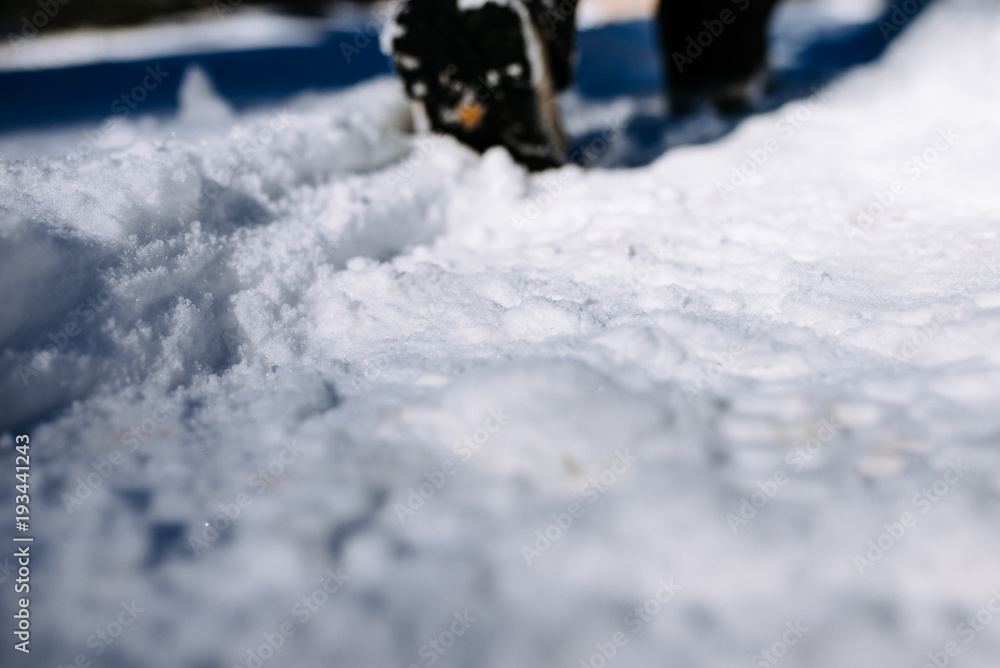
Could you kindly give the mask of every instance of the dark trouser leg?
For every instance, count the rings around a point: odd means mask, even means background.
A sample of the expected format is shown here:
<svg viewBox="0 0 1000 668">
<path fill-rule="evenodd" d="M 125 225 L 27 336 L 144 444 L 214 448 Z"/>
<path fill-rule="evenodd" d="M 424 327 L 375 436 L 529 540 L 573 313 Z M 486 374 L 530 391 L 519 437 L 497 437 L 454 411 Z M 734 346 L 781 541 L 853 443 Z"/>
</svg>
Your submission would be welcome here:
<svg viewBox="0 0 1000 668">
<path fill-rule="evenodd" d="M 671 105 L 674 110 L 682 112 L 705 100 L 710 101 L 723 111 L 733 111 L 745 105 L 751 82 L 766 67 L 768 22 L 776 0 L 661 0 L 658 12 L 658 23 Z"/>
</svg>

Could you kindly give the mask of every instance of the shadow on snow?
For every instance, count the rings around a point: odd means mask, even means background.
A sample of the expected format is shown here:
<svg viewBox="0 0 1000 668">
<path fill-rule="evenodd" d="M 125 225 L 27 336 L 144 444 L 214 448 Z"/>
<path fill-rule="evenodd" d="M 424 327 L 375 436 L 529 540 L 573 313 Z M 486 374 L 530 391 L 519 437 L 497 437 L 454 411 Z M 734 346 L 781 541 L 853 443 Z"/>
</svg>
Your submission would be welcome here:
<svg viewBox="0 0 1000 668">
<path fill-rule="evenodd" d="M 664 116 L 665 98 L 657 105 L 659 112 L 637 111 L 625 122 L 621 147 L 608 151 L 606 160 L 597 160 L 602 167 L 636 167 L 648 164 L 673 147 L 708 143 L 719 139 L 738 127 L 742 121 L 752 115 L 773 110 L 791 101 L 807 98 L 817 89 L 859 66 L 876 60 L 933 0 L 896 1 L 871 22 L 810 30 L 804 46 L 798 48 L 792 63 L 774 69 L 768 93 L 746 113 L 724 116 L 707 109 L 682 117 Z M 580 61 L 575 89 L 583 98 L 594 100 L 627 97 L 649 99 L 663 97 L 664 85 L 660 51 L 655 21 L 639 21 L 620 24 L 612 24 L 581 32 L 579 36 Z M 573 151 L 584 147 L 601 135 L 603 128 L 573 138 Z M 775 51 L 789 35 L 776 34 L 772 20 L 772 46 Z"/>
</svg>

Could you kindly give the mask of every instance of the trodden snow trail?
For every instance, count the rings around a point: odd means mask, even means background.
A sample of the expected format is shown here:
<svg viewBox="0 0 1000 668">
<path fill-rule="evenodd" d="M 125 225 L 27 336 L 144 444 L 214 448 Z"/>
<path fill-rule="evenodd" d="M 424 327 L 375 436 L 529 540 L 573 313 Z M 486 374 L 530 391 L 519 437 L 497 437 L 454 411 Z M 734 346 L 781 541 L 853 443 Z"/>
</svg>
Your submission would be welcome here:
<svg viewBox="0 0 1000 668">
<path fill-rule="evenodd" d="M 404 99 L 391 77 L 227 118 L 203 78 L 184 90 L 218 113 L 214 121 L 132 118 L 109 133 L 100 149 L 73 161 L 28 148 L 29 136 L 4 140 L 34 157 L 0 162 L 0 277 L 9 297 L 0 329 L 5 454 L 17 428 L 31 432 L 38 590 L 32 593 L 38 662 L 67 665 L 81 655 L 104 666 L 523 666 L 674 665 L 695 668 L 772 664 L 793 668 L 916 668 L 955 649 L 964 666 L 989 666 L 1000 650 L 989 606 L 996 606 L 1000 352 L 997 156 L 1000 150 L 1000 37 L 996 2 L 956 0 L 935 3 L 874 64 L 849 72 L 822 93 L 749 118 L 718 142 L 674 148 L 643 168 L 565 168 L 529 176 L 500 149 L 478 156 L 449 139 L 406 135 Z M 627 99 L 573 107 L 596 130 L 635 110 Z M 136 618 L 112 638 L 124 605 Z M 41 138 L 61 152 L 63 136 Z"/>
</svg>

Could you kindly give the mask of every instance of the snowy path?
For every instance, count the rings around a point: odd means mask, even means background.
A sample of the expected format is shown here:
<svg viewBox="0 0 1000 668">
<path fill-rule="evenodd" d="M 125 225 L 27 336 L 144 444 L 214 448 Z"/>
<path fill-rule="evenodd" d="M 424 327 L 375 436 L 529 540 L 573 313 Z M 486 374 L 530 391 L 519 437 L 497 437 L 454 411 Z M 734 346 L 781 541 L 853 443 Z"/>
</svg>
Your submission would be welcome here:
<svg viewBox="0 0 1000 668">
<path fill-rule="evenodd" d="M 645 167 L 525 173 L 500 150 L 478 157 L 450 140 L 411 137 L 402 131 L 405 108 L 394 79 L 385 79 L 237 117 L 205 96 L 191 98 L 215 124 L 138 119 L 106 138 L 116 147 L 77 161 L 40 158 L 0 162 L 0 276 L 8 298 L 0 329 L 4 429 L 31 425 L 38 534 L 36 634 L 56 638 L 26 665 L 61 665 L 83 652 L 99 666 L 220 667 L 263 666 L 472 666 L 486 668 L 604 665 L 598 653 L 625 639 L 607 666 L 710 668 L 768 664 L 763 648 L 787 668 L 921 667 L 954 640 L 956 666 L 994 666 L 1000 642 L 988 603 L 999 603 L 1000 377 L 1000 189 L 1000 6 L 987 0 L 950 0 L 934 5 L 876 64 L 849 73 L 819 95 L 752 118 L 715 143 L 677 148 Z M 635 103 L 570 101 L 571 130 L 610 128 Z M 134 600 L 143 610 L 111 645 L 92 638 Z M 259 647 L 288 629 L 273 657 Z"/>
</svg>

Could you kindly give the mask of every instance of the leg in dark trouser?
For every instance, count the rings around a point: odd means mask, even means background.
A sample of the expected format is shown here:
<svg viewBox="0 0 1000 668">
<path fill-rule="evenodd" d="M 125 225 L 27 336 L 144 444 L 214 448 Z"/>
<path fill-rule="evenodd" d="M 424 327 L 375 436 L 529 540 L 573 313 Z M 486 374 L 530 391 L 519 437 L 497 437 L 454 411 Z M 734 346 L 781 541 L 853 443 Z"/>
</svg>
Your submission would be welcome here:
<svg viewBox="0 0 1000 668">
<path fill-rule="evenodd" d="M 658 22 L 671 108 L 676 112 L 688 111 L 702 101 L 708 101 L 724 112 L 738 111 L 747 104 L 754 79 L 767 68 L 767 30 L 769 18 L 777 0 L 661 0 L 658 12 Z"/>
</svg>

